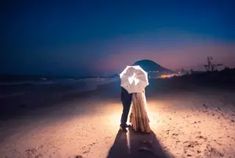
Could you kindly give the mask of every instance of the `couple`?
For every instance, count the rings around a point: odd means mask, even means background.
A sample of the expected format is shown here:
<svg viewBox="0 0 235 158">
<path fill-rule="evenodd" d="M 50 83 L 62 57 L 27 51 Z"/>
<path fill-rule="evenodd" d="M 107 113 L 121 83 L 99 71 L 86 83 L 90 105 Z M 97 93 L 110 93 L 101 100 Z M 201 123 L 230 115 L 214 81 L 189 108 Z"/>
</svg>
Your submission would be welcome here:
<svg viewBox="0 0 235 158">
<path fill-rule="evenodd" d="M 126 128 L 130 126 L 131 125 L 127 125 L 127 124 L 128 115 L 131 108 L 130 118 L 129 120 L 134 131 L 139 132 L 146 133 L 150 133 L 151 131 L 149 124 L 149 119 L 147 114 L 146 105 L 146 101 L 145 92 L 132 93 L 128 93 L 128 92 L 125 88 L 121 87 L 121 99 L 123 107 L 122 115 L 121 118 L 121 122 L 120 126 L 123 131 L 126 131 Z"/>
</svg>

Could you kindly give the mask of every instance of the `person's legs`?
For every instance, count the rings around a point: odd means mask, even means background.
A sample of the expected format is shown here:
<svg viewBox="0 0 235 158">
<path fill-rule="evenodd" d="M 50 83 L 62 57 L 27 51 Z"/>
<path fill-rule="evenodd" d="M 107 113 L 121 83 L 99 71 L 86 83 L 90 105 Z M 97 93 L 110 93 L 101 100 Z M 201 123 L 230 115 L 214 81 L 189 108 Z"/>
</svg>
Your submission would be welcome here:
<svg viewBox="0 0 235 158">
<path fill-rule="evenodd" d="M 121 88 L 121 100 L 123 105 L 123 109 L 121 119 L 121 127 L 126 127 L 126 125 L 127 119 L 131 104 L 132 99 L 132 95 L 127 92 L 124 88 Z"/>
</svg>

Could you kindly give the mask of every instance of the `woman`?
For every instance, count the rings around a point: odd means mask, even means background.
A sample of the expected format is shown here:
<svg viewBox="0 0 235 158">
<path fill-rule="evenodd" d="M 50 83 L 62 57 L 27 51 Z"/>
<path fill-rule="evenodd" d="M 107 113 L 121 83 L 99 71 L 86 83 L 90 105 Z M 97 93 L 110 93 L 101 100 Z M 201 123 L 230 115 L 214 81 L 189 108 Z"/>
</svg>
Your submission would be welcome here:
<svg viewBox="0 0 235 158">
<path fill-rule="evenodd" d="M 132 101 L 133 103 L 131 111 L 130 120 L 132 127 L 134 130 L 135 131 L 146 133 L 150 133 L 151 131 L 149 123 L 149 119 L 147 113 L 147 109 L 146 109 L 147 104 L 145 94 L 145 92 L 141 92 L 139 93 L 133 93 L 132 96 Z"/>
</svg>

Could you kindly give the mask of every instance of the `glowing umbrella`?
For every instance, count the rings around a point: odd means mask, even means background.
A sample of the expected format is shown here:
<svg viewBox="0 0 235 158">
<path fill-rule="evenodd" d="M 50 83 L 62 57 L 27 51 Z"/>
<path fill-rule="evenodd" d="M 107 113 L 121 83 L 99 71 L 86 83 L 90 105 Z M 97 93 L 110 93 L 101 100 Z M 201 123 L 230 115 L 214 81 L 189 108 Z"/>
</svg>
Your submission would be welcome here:
<svg viewBox="0 0 235 158">
<path fill-rule="evenodd" d="M 140 66 L 136 65 L 137 66 L 128 66 L 122 71 L 120 75 L 121 81 L 121 87 L 125 88 L 128 92 L 129 93 L 134 93 L 143 92 L 146 86 L 149 84 L 148 79 L 147 72 L 144 71 Z"/>
</svg>

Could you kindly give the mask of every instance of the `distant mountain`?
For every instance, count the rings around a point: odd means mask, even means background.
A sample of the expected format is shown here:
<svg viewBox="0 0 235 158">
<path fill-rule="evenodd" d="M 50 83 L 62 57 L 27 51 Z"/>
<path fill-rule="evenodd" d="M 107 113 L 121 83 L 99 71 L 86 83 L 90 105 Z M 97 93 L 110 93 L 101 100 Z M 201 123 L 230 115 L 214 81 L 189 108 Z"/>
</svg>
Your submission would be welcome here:
<svg viewBox="0 0 235 158">
<path fill-rule="evenodd" d="M 155 62 L 151 60 L 145 59 L 144 60 L 140 60 L 135 62 L 134 65 L 138 65 L 142 67 L 146 72 L 148 72 L 149 79 L 150 78 L 157 78 L 161 76 L 162 75 L 171 74 L 175 72 L 171 70 L 164 67 L 163 67 Z"/>
<path fill-rule="evenodd" d="M 167 73 L 173 73 L 173 71 L 164 67 L 163 67 L 155 62 L 151 60 L 145 59 L 144 60 L 140 60 L 135 62 L 134 65 L 138 65 L 142 67 L 146 72 L 157 72 L 164 73 L 162 72 Z"/>
</svg>

